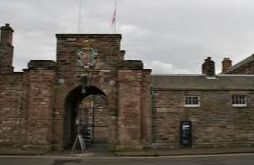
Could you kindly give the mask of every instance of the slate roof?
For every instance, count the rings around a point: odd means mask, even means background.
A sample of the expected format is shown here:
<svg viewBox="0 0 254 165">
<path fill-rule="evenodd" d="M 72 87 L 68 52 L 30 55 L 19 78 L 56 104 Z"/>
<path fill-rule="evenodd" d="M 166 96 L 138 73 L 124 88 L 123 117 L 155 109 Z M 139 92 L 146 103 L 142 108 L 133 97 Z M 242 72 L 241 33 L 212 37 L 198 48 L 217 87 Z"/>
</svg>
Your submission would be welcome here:
<svg viewBox="0 0 254 165">
<path fill-rule="evenodd" d="M 152 80 L 153 88 L 159 90 L 254 90 L 254 75 L 247 75 L 219 74 L 221 75 L 217 75 L 214 77 L 207 77 L 204 75 L 152 75 Z"/>
<path fill-rule="evenodd" d="M 236 64 L 231 67 L 228 71 L 224 72 L 225 73 L 229 73 L 241 67 L 246 64 L 250 63 L 250 62 L 254 61 L 254 54 L 252 54 L 252 55 L 243 60 Z"/>
</svg>

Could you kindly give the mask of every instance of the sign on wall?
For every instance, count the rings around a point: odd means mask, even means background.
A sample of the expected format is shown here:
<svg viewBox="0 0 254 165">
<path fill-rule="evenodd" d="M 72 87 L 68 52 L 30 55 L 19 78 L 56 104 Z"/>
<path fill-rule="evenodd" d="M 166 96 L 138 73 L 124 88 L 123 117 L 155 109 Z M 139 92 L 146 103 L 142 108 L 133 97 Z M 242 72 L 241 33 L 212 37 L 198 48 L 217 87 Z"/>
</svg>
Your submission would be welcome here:
<svg viewBox="0 0 254 165">
<path fill-rule="evenodd" d="M 91 48 L 79 48 L 76 53 L 78 57 L 78 63 L 80 67 L 88 69 L 86 68 L 93 68 L 95 65 L 95 59 L 97 55 L 98 54 L 97 49 Z"/>
</svg>

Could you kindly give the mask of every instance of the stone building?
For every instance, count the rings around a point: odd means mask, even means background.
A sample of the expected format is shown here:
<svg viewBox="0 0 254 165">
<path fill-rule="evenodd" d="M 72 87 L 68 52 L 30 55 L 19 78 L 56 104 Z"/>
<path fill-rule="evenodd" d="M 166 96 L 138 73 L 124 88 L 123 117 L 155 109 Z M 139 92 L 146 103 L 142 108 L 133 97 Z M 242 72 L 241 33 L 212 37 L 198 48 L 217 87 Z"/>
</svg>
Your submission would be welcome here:
<svg viewBox="0 0 254 165">
<path fill-rule="evenodd" d="M 62 149 L 71 147 L 75 141 L 76 135 L 85 130 L 89 132 L 91 143 L 106 143 L 109 150 L 160 148 L 176 148 L 188 146 L 196 147 L 239 146 L 254 146 L 254 96 L 253 55 L 233 67 L 230 59 L 224 58 L 222 74 L 215 75 L 215 65 L 211 58 L 207 58 L 202 66 L 202 75 L 151 75 L 151 69 L 144 69 L 142 61 L 134 60 L 124 60 L 125 51 L 120 48 L 121 35 L 117 34 L 56 34 L 57 43 L 56 62 L 48 60 L 33 60 L 28 63 L 28 68 L 20 72 L 13 72 L 12 60 L 13 56 L 12 34 L 14 30 L 7 24 L 1 28 L 0 55 L 0 147 L 30 147 L 50 149 Z"/>
<path fill-rule="evenodd" d="M 150 76 L 151 70 L 143 69 L 143 63 L 139 61 L 124 60 L 124 51 L 120 51 L 120 45 L 121 35 L 109 34 L 57 34 L 57 58 L 56 62 L 47 60 L 33 60 L 28 63 L 28 68 L 18 73 L 13 71 L 12 61 L 13 55 L 12 37 L 13 29 L 7 24 L 1 28 L 1 50 L 0 71 L 1 75 L 0 80 L 0 121 L 1 125 L 0 130 L 0 145 L 11 146 L 19 146 L 55 148 L 60 148 L 69 147 L 73 144 L 77 131 L 77 126 L 76 122 L 78 115 L 78 110 L 84 99 L 92 95 L 98 97 L 105 98 L 107 103 L 101 109 L 102 115 L 94 115 L 95 118 L 92 126 L 96 128 L 93 133 L 99 132 L 108 145 L 108 149 L 116 149 L 133 148 L 140 149 L 151 141 L 150 83 Z"/>
</svg>

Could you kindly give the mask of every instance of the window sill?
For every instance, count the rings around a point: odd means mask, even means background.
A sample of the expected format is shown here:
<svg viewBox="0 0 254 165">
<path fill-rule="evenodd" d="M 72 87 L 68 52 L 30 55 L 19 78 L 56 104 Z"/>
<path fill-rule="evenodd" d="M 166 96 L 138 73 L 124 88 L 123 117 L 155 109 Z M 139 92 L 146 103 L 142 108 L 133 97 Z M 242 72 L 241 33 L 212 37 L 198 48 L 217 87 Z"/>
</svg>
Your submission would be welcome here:
<svg viewBox="0 0 254 165">
<path fill-rule="evenodd" d="M 248 106 L 245 104 L 243 105 L 232 105 L 232 107 L 237 108 L 246 108 Z"/>
<path fill-rule="evenodd" d="M 184 107 L 191 108 L 197 108 L 201 106 L 199 105 L 184 105 Z"/>
</svg>

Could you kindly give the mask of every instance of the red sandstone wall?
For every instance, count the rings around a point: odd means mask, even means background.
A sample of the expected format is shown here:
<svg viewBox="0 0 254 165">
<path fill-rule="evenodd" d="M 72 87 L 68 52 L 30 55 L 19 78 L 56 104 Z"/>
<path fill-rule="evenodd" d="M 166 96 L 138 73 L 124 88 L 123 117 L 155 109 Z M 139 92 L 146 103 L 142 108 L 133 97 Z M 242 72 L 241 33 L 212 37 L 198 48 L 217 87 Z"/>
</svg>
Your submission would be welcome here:
<svg viewBox="0 0 254 165">
<path fill-rule="evenodd" d="M 6 75 L 1 75 L 0 78 L 0 126 L 1 124 L 0 131 L 0 146 L 20 146 L 24 145 L 26 138 L 26 126 L 25 128 L 26 120 L 25 116 L 26 114 L 25 110 L 23 107 L 23 74 L 21 73 L 16 73 L 12 74 Z"/>
<path fill-rule="evenodd" d="M 150 70 L 118 70 L 118 82 L 119 80 L 118 89 L 118 97 L 119 101 L 118 106 L 118 135 L 120 145 L 118 149 L 125 148 L 141 148 L 145 145 L 150 141 L 151 130 L 150 123 L 151 125 L 150 96 Z"/>
<path fill-rule="evenodd" d="M 94 91 L 86 94 L 102 94 L 106 96 L 107 102 L 107 110 L 103 113 L 108 120 L 108 128 L 101 130 L 100 132 L 107 131 L 108 137 L 107 141 L 109 149 L 115 149 L 116 146 L 123 146 L 129 148 L 142 148 L 144 144 L 147 144 L 151 138 L 150 84 L 150 70 L 143 70 L 143 63 L 140 61 L 124 61 L 124 52 L 120 50 L 121 35 L 70 35 L 57 35 L 57 66 L 55 69 L 55 62 L 42 60 L 33 60 L 29 62 L 28 67 L 23 74 L 1 75 L 0 85 L 1 89 L 0 98 L 0 102 L 1 114 L 0 118 L 1 126 L 0 144 L 13 145 L 19 145 L 25 147 L 43 147 L 47 148 L 52 147 L 61 148 L 69 142 L 73 135 L 70 128 L 74 123 L 75 107 L 86 96 L 81 91 L 81 86 L 85 86 L 82 80 L 86 77 L 88 80 L 85 85 L 88 88 L 93 88 Z M 88 69 L 78 65 L 77 49 L 91 47 L 98 50 L 95 68 Z"/>
<path fill-rule="evenodd" d="M 142 102 L 141 106 L 141 110 L 142 118 L 141 117 L 142 123 L 141 127 L 142 129 L 141 134 L 144 145 L 150 145 L 152 140 L 152 109 L 151 104 L 152 106 L 151 100 L 152 96 L 151 95 L 151 70 L 147 69 L 148 70 L 143 70 L 143 74 L 142 76 L 143 82 L 142 80 L 141 98 Z"/>
<path fill-rule="evenodd" d="M 141 101 L 140 97 L 141 95 L 141 91 L 142 71 L 122 70 L 118 72 L 119 89 L 118 99 L 119 97 L 118 114 L 119 139 L 121 145 L 136 145 L 140 144 L 141 134 L 141 110 L 140 112 L 141 105 Z"/>
<path fill-rule="evenodd" d="M 61 147 L 65 146 L 66 141 L 68 142 L 70 138 L 70 131 L 67 125 L 70 125 L 70 116 L 74 108 L 70 105 L 66 106 L 66 99 L 72 91 L 81 85 L 81 80 L 83 76 L 90 76 L 87 85 L 98 88 L 100 90 L 106 95 L 108 103 L 107 111 L 109 127 L 108 131 L 109 135 L 108 143 L 111 144 L 116 143 L 117 135 L 117 100 L 118 102 L 116 83 L 117 85 L 116 68 L 115 70 L 116 65 L 119 61 L 123 60 L 123 55 L 120 55 L 120 45 L 121 35 L 84 35 L 80 34 L 76 35 L 68 34 L 57 34 L 57 68 L 56 73 L 57 77 L 57 81 L 64 80 L 64 84 L 56 84 L 56 96 L 54 128 L 54 139 L 57 144 Z M 82 48 L 88 48 L 86 47 L 98 49 L 98 54 L 96 58 L 96 63 L 95 68 L 91 69 L 85 69 L 79 66 L 78 63 L 77 49 Z"/>
<path fill-rule="evenodd" d="M 27 139 L 26 143 L 33 145 L 43 145 L 44 148 L 49 146 L 52 140 L 53 115 L 54 99 L 54 95 L 55 87 L 54 89 L 55 77 L 55 70 L 50 70 L 44 69 L 38 68 L 40 69 L 30 69 L 25 72 L 24 83 L 25 81 L 25 92 L 26 98 L 25 102 L 27 114 L 27 126 L 26 124 L 27 132 Z"/>
</svg>

